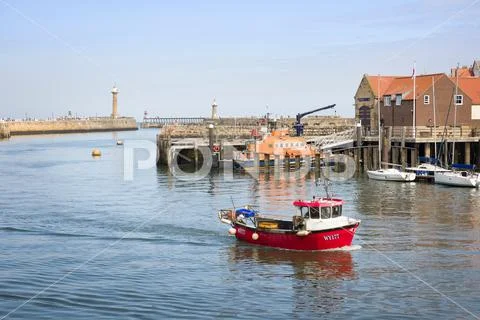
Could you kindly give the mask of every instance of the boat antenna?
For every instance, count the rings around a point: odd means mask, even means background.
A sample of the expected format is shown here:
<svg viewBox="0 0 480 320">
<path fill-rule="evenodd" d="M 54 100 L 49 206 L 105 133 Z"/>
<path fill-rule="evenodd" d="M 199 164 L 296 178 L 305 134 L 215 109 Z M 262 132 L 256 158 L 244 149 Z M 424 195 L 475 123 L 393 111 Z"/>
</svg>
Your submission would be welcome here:
<svg viewBox="0 0 480 320">
<path fill-rule="evenodd" d="M 233 212 L 231 221 L 236 221 L 236 209 L 233 198 L 231 195 L 230 197 L 232 204 L 233 208 Z"/>
<path fill-rule="evenodd" d="M 331 198 L 330 185 L 331 185 L 329 180 L 325 178 L 324 181 L 324 185 L 326 196 L 327 198 Z"/>
<path fill-rule="evenodd" d="M 317 187 L 320 185 L 320 181 L 324 182 L 323 183 L 323 186 L 325 190 L 326 196 L 327 198 L 331 198 L 332 193 L 331 195 L 330 188 L 331 184 L 329 180 L 325 175 L 324 177 L 321 173 L 320 178 L 318 178 L 315 182 L 315 183 Z"/>
</svg>

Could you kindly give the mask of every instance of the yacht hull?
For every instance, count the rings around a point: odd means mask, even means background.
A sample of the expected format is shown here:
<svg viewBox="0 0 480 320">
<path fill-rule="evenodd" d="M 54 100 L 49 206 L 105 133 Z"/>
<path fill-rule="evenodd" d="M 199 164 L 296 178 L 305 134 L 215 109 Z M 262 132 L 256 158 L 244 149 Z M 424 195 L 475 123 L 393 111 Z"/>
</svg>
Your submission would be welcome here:
<svg viewBox="0 0 480 320">
<path fill-rule="evenodd" d="M 386 181 L 409 182 L 414 181 L 416 177 L 415 173 L 402 172 L 397 170 L 387 169 L 383 170 L 371 170 L 367 171 L 367 176 L 368 174 L 369 179 L 375 180 Z"/>
<path fill-rule="evenodd" d="M 473 188 L 478 187 L 479 182 L 478 177 L 470 174 L 462 175 L 462 172 L 434 172 L 435 179 L 435 183 L 438 184 L 453 186 L 460 187 L 468 187 Z"/>
</svg>

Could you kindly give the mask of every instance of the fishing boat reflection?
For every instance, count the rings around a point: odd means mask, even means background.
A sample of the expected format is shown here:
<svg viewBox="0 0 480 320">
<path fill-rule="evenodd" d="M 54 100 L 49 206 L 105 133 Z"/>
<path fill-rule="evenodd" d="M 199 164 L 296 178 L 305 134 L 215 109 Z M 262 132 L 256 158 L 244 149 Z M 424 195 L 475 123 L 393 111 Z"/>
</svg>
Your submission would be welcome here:
<svg viewBox="0 0 480 320">
<path fill-rule="evenodd" d="M 230 249 L 229 255 L 232 262 L 244 263 L 253 262 L 264 264 L 279 265 L 290 265 L 293 269 L 293 275 L 300 280 L 342 279 L 354 279 L 356 275 L 351 253 L 347 251 L 303 251 L 281 250 L 263 247 L 253 247 L 239 243 L 235 243 Z"/>
<path fill-rule="evenodd" d="M 299 317 L 304 316 L 310 318 L 320 317 L 341 310 L 346 302 L 341 289 L 345 282 L 357 278 L 351 253 L 347 251 L 291 251 L 244 245 L 237 243 L 231 247 L 229 253 L 230 263 L 235 265 L 235 269 L 247 267 L 251 270 L 253 264 L 258 264 L 269 267 L 261 269 L 273 273 L 267 276 L 278 278 L 277 285 L 284 284 L 285 294 L 291 296 L 292 312 Z M 291 266 L 291 271 L 287 269 Z"/>
</svg>

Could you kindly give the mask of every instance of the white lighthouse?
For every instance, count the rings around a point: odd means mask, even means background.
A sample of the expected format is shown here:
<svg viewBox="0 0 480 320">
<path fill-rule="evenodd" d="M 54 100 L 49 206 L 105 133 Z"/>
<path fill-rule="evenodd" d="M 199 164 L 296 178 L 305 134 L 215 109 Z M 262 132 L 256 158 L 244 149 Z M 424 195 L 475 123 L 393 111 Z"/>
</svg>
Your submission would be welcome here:
<svg viewBox="0 0 480 320">
<path fill-rule="evenodd" d="M 214 121 L 215 120 L 219 119 L 218 112 L 218 106 L 215 99 L 214 98 L 212 105 L 212 110 L 211 117 Z"/>
<path fill-rule="evenodd" d="M 116 118 L 118 117 L 117 100 L 117 96 L 119 92 L 118 88 L 114 85 L 111 91 L 112 95 L 112 112 L 111 116 L 112 118 Z"/>
</svg>

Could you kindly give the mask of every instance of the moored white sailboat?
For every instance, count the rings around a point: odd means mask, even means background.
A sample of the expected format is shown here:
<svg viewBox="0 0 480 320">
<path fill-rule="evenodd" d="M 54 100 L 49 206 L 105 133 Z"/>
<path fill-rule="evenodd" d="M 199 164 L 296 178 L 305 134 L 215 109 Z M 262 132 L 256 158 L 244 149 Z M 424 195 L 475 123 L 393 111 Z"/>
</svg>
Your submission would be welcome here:
<svg viewBox="0 0 480 320">
<path fill-rule="evenodd" d="M 437 170 L 434 174 L 435 178 L 435 183 L 444 185 L 460 187 L 469 187 L 474 188 L 480 186 L 480 182 L 478 174 L 470 173 L 466 171 L 451 171 L 437 172 Z"/>
<path fill-rule="evenodd" d="M 393 181 L 404 182 L 410 182 L 415 180 L 416 176 L 417 175 L 413 172 L 403 172 L 395 168 L 387 168 L 389 169 L 368 170 L 367 173 L 368 177 L 373 180 Z"/>
<path fill-rule="evenodd" d="M 445 171 L 435 171 L 435 183 L 440 184 L 452 186 L 463 187 L 469 187 L 474 188 L 480 186 L 480 174 L 473 172 L 476 166 L 472 165 L 465 165 L 456 164 L 452 165 L 453 171 L 449 170 Z"/>
<path fill-rule="evenodd" d="M 474 188 L 480 186 L 480 177 L 478 173 L 474 173 L 475 166 L 471 165 L 463 164 L 452 164 L 452 170 L 435 171 L 434 174 L 435 183 L 445 185 L 459 187 L 469 187 Z M 456 83 L 454 103 L 454 116 L 453 135 L 452 158 L 452 162 L 455 162 L 455 137 L 456 119 L 457 105 L 456 98 L 458 95 L 458 67 L 457 65 L 456 76 Z"/>
<path fill-rule="evenodd" d="M 378 138 L 379 144 L 378 151 L 379 151 L 378 156 L 379 169 L 375 170 L 368 170 L 366 175 L 370 178 L 368 179 L 386 181 L 409 182 L 414 181 L 417 175 L 413 172 L 402 172 L 396 168 L 392 168 L 382 169 L 382 162 L 381 155 L 382 151 L 381 132 L 380 102 L 380 76 L 377 81 L 377 94 L 378 96 L 377 100 L 378 130 Z"/>
</svg>

